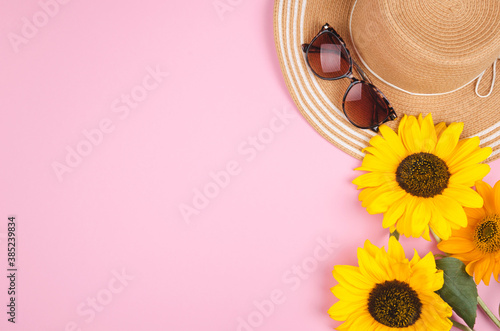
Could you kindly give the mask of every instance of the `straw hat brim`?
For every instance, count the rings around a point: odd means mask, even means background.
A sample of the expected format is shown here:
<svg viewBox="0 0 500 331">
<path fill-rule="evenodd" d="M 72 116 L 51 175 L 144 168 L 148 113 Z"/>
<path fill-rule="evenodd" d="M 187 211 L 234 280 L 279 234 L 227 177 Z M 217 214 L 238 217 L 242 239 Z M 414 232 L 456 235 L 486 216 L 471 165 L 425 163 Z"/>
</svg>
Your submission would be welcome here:
<svg viewBox="0 0 500 331">
<path fill-rule="evenodd" d="M 364 155 L 362 149 L 366 147 L 370 139 L 375 134 L 369 130 L 358 129 L 348 122 L 342 111 L 342 99 L 350 80 L 327 81 L 319 79 L 308 69 L 300 44 L 310 42 L 326 22 L 330 24 L 342 36 L 355 61 L 363 67 L 353 49 L 349 35 L 348 17 L 355 0 L 275 0 L 274 17 L 274 28 L 275 42 L 282 71 L 289 91 L 297 107 L 310 124 L 326 139 L 342 150 L 355 158 L 362 159 Z M 452 122 L 461 122 L 465 124 L 462 138 L 477 136 L 481 139 L 481 147 L 490 146 L 494 150 L 487 162 L 497 159 L 500 155 L 500 88 L 496 87 L 488 98 L 479 98 L 475 93 L 475 84 L 472 83 L 452 93 L 441 95 L 425 96 L 411 95 L 391 87 L 368 73 L 373 83 L 387 96 L 398 115 L 398 119 L 387 124 L 395 129 L 403 115 L 414 115 L 432 113 L 435 123 L 444 122 L 448 124 Z M 489 89 L 493 71 L 488 68 L 482 80 L 480 92 L 484 93 Z M 500 77 L 499 69 L 497 67 L 497 77 Z"/>
</svg>

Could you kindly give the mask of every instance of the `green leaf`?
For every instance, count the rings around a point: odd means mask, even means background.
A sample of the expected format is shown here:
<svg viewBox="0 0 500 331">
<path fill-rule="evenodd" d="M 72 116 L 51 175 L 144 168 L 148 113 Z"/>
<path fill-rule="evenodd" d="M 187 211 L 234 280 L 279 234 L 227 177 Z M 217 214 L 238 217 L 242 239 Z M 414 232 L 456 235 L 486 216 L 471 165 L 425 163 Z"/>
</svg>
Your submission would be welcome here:
<svg viewBox="0 0 500 331">
<path fill-rule="evenodd" d="M 443 300 L 447 302 L 452 308 L 465 322 L 470 328 L 473 328 L 475 323 L 477 310 L 477 298 L 478 296 L 477 287 L 472 277 L 466 273 L 464 263 L 457 259 L 450 257 L 448 257 L 437 260 L 436 261 L 437 268 L 444 271 L 444 286 L 437 292 Z"/>
</svg>

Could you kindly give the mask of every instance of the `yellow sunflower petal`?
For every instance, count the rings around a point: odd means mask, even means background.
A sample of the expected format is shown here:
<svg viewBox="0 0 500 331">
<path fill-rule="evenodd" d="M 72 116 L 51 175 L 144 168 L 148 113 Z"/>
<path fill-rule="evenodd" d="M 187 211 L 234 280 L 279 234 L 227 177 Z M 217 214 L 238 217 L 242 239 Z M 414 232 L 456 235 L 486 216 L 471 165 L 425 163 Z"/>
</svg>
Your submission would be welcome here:
<svg viewBox="0 0 500 331">
<path fill-rule="evenodd" d="M 488 254 L 488 255 L 485 260 L 487 260 L 487 266 L 485 269 L 484 274 L 482 279 L 486 286 L 487 285 L 488 287 L 495 265 L 495 259 L 493 255 L 494 254 Z"/>
<path fill-rule="evenodd" d="M 495 268 L 493 272 L 493 278 L 496 279 L 497 282 L 500 282 L 500 257 L 498 258 L 497 259 L 497 263 L 495 264 Z"/>
<path fill-rule="evenodd" d="M 358 199 L 362 202 L 362 206 L 368 209 L 371 205 L 375 203 L 377 198 L 382 194 L 386 192 L 391 192 L 402 191 L 397 182 L 389 182 L 375 188 L 367 188 L 360 192 Z"/>
<path fill-rule="evenodd" d="M 474 164 L 458 171 L 450 177 L 449 182 L 452 184 L 461 184 L 470 187 L 474 186 L 475 182 L 484 178 L 488 174 L 490 170 L 490 166 L 486 164 Z"/>
<path fill-rule="evenodd" d="M 435 221 L 437 220 L 431 219 L 430 223 L 430 227 L 439 238 L 446 239 L 450 237 L 452 232 L 451 226 L 449 222 Z"/>
<path fill-rule="evenodd" d="M 426 226 L 422 235 L 422 238 L 428 241 L 431 241 L 430 234 L 430 225 L 428 226 Z"/>
<path fill-rule="evenodd" d="M 500 213 L 500 180 L 496 182 L 493 188 L 493 197 L 495 209 L 495 213 Z"/>
<path fill-rule="evenodd" d="M 420 237 L 429 223 L 431 215 L 431 209 L 428 204 L 427 199 L 423 198 L 418 199 L 412 218 L 412 225 L 411 229 L 412 233 L 412 237 L 416 238 Z"/>
<path fill-rule="evenodd" d="M 401 261 L 405 259 L 405 253 L 403 248 L 401 244 L 397 239 L 391 236 L 389 239 L 388 255 L 398 261 Z"/>
<path fill-rule="evenodd" d="M 442 195 L 446 196 L 453 199 L 465 207 L 472 208 L 481 208 L 483 205 L 483 198 L 475 191 L 469 187 L 464 185 L 452 184 L 450 183 L 447 188 L 443 191 Z"/>
<path fill-rule="evenodd" d="M 439 211 L 437 207 L 432 210 L 432 213 L 431 218 L 429 223 L 429 227 L 431 227 L 436 235 L 441 238 L 445 238 L 447 233 L 448 237 L 452 234 L 450 233 L 452 232 L 448 233 L 451 229 L 455 227 L 455 228 L 459 226 L 457 226 L 449 220 L 445 219 L 441 212 Z M 433 202 L 435 206 L 435 202 L 433 201 Z M 427 240 L 430 241 L 430 238 Z"/>
<path fill-rule="evenodd" d="M 434 257 L 431 251 L 420 260 L 413 268 L 413 272 L 410 281 L 410 285 L 413 289 L 422 291 L 423 290 L 433 292 L 438 290 L 443 287 L 444 281 L 444 277 L 442 271 L 436 272 L 436 266 Z"/>
<path fill-rule="evenodd" d="M 338 331 L 349 331 L 351 329 L 351 325 L 346 322 L 340 325 L 335 329 Z M 335 319 L 334 317 L 331 318 Z"/>
<path fill-rule="evenodd" d="M 480 259 L 484 258 L 484 253 L 483 253 L 477 249 L 474 250 L 469 252 L 458 254 L 453 254 L 452 256 L 458 259 L 467 264 L 468 263 L 475 261 L 482 260 Z"/>
<path fill-rule="evenodd" d="M 461 205 L 455 200 L 444 195 L 438 195 L 433 198 L 433 201 L 436 207 L 436 211 L 440 213 L 448 222 L 455 223 L 464 228 L 467 224 L 467 217 Z M 432 228 L 442 233 L 437 233 L 441 239 L 448 239 L 451 234 L 451 227 L 448 231 L 449 224 L 441 224 L 444 222 L 436 222 L 437 218 L 433 218 L 430 223 Z"/>
<path fill-rule="evenodd" d="M 372 244 L 371 244 L 370 240 L 365 240 L 364 246 L 363 247 L 372 257 L 376 257 L 376 255 L 382 250 L 376 246 Z"/>
<path fill-rule="evenodd" d="M 476 262 L 476 264 L 474 270 L 474 277 L 477 285 L 482 279 L 485 285 L 489 285 L 489 281 L 492 273 L 488 273 L 488 269 L 490 268 L 490 259 L 487 257 Z"/>
<path fill-rule="evenodd" d="M 403 196 L 403 198 L 397 201 L 395 201 L 393 205 L 389 207 L 387 211 L 384 214 L 382 227 L 385 228 L 391 227 L 401 218 L 405 211 L 406 207 L 405 199 Z M 393 232 L 393 229 L 391 229 L 391 232 Z"/>
<path fill-rule="evenodd" d="M 328 311 L 329 315 L 336 320 L 345 320 L 354 312 L 358 310 L 363 308 L 365 305 L 364 299 L 356 302 L 352 302 L 341 300 L 333 305 Z"/>
<path fill-rule="evenodd" d="M 411 227 L 412 225 L 412 217 L 415 209 L 416 203 L 417 198 L 410 195 L 408 195 L 407 198 L 405 213 L 403 215 L 399 220 L 396 225 L 397 231 L 401 234 L 406 235 L 404 236 L 411 237 L 412 235 Z"/>
<path fill-rule="evenodd" d="M 422 152 L 427 152 L 429 153 L 434 152 L 437 141 L 437 136 L 431 113 L 429 113 L 424 119 L 420 121 L 421 116 L 419 116 L 419 120 L 423 139 Z"/>
<path fill-rule="evenodd" d="M 386 274 L 384 270 L 380 266 L 373 257 L 368 254 L 364 249 L 358 248 L 357 256 L 360 270 L 363 275 L 376 283 L 380 283 L 383 282 Z"/>
<path fill-rule="evenodd" d="M 477 137 L 471 137 L 473 138 L 468 138 L 460 140 L 457 144 L 455 151 L 448 159 L 447 165 L 452 169 L 455 167 L 472 153 L 479 149 L 480 139 Z"/>
<path fill-rule="evenodd" d="M 467 264 L 465 269 L 467 273 L 471 276 L 474 276 L 474 268 L 476 264 L 477 261 L 471 261 L 471 262 Z M 478 284 L 478 282 L 475 283 Z"/>
<path fill-rule="evenodd" d="M 404 147 L 403 143 L 402 143 L 401 139 L 392 129 L 385 125 L 383 125 L 379 127 L 379 131 L 387 143 L 387 144 L 397 156 L 401 159 L 405 158 L 406 157 L 408 153 Z"/>
<path fill-rule="evenodd" d="M 403 265 L 408 263 L 400 263 L 400 260 L 395 259 L 395 258 L 390 256 L 384 251 L 377 255 L 377 262 L 385 272 L 385 279 L 406 279 L 410 273 L 410 271 L 405 269 Z M 405 273 L 402 278 L 403 271 Z M 401 261 L 405 260 L 403 255 L 403 259 Z"/>
<path fill-rule="evenodd" d="M 483 257 L 484 259 L 484 253 L 483 253 L 477 249 L 467 253 L 457 254 L 452 255 L 453 257 L 458 259 L 464 263 L 466 264 L 469 263 L 481 260 Z"/>
<path fill-rule="evenodd" d="M 357 188 L 360 189 L 368 187 L 375 187 L 380 186 L 389 182 L 395 182 L 395 174 L 393 173 L 370 172 L 359 176 L 352 181 L 353 184 L 357 185 Z"/>
<path fill-rule="evenodd" d="M 481 148 L 477 148 L 473 151 L 464 151 L 465 147 L 469 147 L 464 145 L 463 148 L 457 149 L 450 158 L 447 162 L 451 173 L 454 173 L 462 169 L 472 165 L 477 164 L 484 161 L 491 155 L 492 151 L 490 147 Z"/>
<path fill-rule="evenodd" d="M 380 187 L 367 187 L 360 192 L 358 196 L 358 200 L 363 202 L 371 196 L 373 195 L 373 193 Z"/>
<path fill-rule="evenodd" d="M 452 254 L 458 254 L 467 253 L 472 251 L 476 248 L 475 244 L 471 241 L 464 238 L 456 237 L 451 237 L 450 239 L 441 241 L 437 246 L 441 251 Z"/>
<path fill-rule="evenodd" d="M 453 237 L 458 237 L 472 241 L 473 239 L 474 233 L 473 228 L 474 230 L 475 225 L 471 224 L 471 220 L 469 218 L 468 221 L 467 227 L 454 230 L 453 233 Z"/>
<path fill-rule="evenodd" d="M 342 326 L 342 328 L 337 328 L 337 330 L 375 330 L 374 326 L 377 322 L 371 316 L 368 312 L 366 308 L 355 312 L 351 314 L 346 322 Z"/>
<path fill-rule="evenodd" d="M 484 203 L 483 206 L 483 208 L 466 208 L 465 206 L 464 210 L 466 214 L 469 219 L 469 223 L 470 223 L 470 219 L 479 220 L 483 219 L 486 215 L 484 207 Z"/>
<path fill-rule="evenodd" d="M 407 115 L 403 115 L 403 116 L 400 121 L 398 128 L 398 132 L 397 135 L 401 138 L 404 131 L 408 117 Z"/>
<path fill-rule="evenodd" d="M 435 124 L 435 128 L 436 134 L 438 139 L 447 127 L 445 122 L 441 122 L 436 125 Z"/>
<path fill-rule="evenodd" d="M 356 168 L 356 170 L 367 171 L 391 172 L 395 173 L 398 165 L 397 163 L 392 163 L 386 160 L 382 159 L 379 158 L 371 154 L 367 154 L 363 159 L 361 167 Z"/>
<path fill-rule="evenodd" d="M 378 144 L 378 146 L 370 146 L 363 148 L 363 152 L 371 154 L 380 159 L 384 159 L 391 163 L 398 164 L 400 163 L 401 159 L 393 150 L 383 139 L 381 136 L 375 136 L 370 140 L 370 144 L 375 145 L 373 144 Z M 381 140 L 385 143 L 378 143 L 377 140 Z"/>
<path fill-rule="evenodd" d="M 405 123 L 405 127 L 401 135 L 403 143 L 407 150 L 411 153 L 417 153 L 422 152 L 423 140 L 419 125 L 416 118 L 412 116 L 410 116 Z"/>
<path fill-rule="evenodd" d="M 435 293 L 430 294 L 422 295 L 421 299 L 423 304 L 421 316 L 423 317 L 419 320 L 421 320 L 425 326 L 418 330 L 440 331 L 452 329 L 452 322 L 447 318 L 442 317 L 451 317 L 452 313 L 451 307 Z"/>
<path fill-rule="evenodd" d="M 390 153 L 390 150 L 379 148 L 373 146 L 369 146 L 362 149 L 362 152 L 371 154 L 372 155 L 379 159 L 385 160 L 388 161 L 393 161 L 393 163 L 397 163 L 398 162 L 398 158 L 394 157 L 394 159 L 392 153 Z M 379 136 L 374 136 L 377 137 L 381 137 Z M 395 160 L 390 160 L 393 159 Z"/>
<path fill-rule="evenodd" d="M 460 204 L 455 200 L 444 195 L 438 195 L 433 198 L 433 201 L 436 207 L 436 210 L 446 219 L 463 227 L 467 226 L 467 217 L 464 210 Z"/>
<path fill-rule="evenodd" d="M 477 191 L 481 196 L 484 200 L 484 207 L 488 214 L 494 214 L 496 210 L 495 209 L 495 202 L 493 198 L 493 190 L 491 186 L 487 183 L 483 181 L 478 181 L 475 185 Z"/>
<path fill-rule="evenodd" d="M 463 130 L 463 123 L 451 123 L 441 134 L 436 145 L 435 154 L 442 159 L 446 161 L 448 156 L 452 154 L 458 142 L 460 135 Z"/>
<path fill-rule="evenodd" d="M 420 127 L 422 126 L 423 118 L 423 116 L 421 112 L 417 117 L 417 121 Z"/>
<path fill-rule="evenodd" d="M 386 212 L 388 208 L 392 205 L 397 201 L 406 195 L 405 191 L 401 189 L 394 189 L 396 190 L 384 192 L 377 196 L 369 206 L 367 206 L 367 210 L 369 214 L 376 214 Z"/>
<path fill-rule="evenodd" d="M 413 268 L 421 259 L 416 249 L 414 249 L 414 255 L 410 262 L 410 264 Z"/>
<path fill-rule="evenodd" d="M 336 265 L 332 273 L 334 277 L 346 287 L 352 286 L 357 287 L 361 289 L 367 289 L 373 287 L 373 282 L 362 275 L 358 267 L 347 265 Z"/>
<path fill-rule="evenodd" d="M 348 288 L 340 285 L 335 285 L 331 290 L 332 293 L 338 298 L 342 300 L 352 301 L 356 301 L 364 299 L 363 298 L 367 299 L 369 295 L 369 291 L 360 289 L 356 287 L 351 286 L 349 287 Z"/>
</svg>

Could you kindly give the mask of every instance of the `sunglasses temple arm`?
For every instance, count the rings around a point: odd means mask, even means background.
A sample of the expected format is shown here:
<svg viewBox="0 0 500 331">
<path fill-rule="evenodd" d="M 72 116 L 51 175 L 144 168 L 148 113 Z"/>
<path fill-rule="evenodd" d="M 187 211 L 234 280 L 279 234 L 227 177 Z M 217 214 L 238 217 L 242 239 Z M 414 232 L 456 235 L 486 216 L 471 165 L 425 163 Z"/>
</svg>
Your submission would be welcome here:
<svg viewBox="0 0 500 331">
<path fill-rule="evenodd" d="M 368 77 L 364 72 L 354 60 L 353 61 L 353 65 L 354 65 L 356 70 L 360 75 L 364 81 L 366 81 L 370 83 L 372 83 L 370 79 Z"/>
</svg>

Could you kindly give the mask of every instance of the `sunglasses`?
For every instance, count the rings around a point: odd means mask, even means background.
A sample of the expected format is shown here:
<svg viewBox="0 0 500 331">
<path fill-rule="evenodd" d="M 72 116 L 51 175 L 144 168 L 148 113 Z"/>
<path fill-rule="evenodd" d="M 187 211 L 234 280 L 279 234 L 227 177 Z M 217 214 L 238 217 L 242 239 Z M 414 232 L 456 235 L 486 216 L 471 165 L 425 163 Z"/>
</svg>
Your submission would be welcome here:
<svg viewBox="0 0 500 331">
<path fill-rule="evenodd" d="M 387 99 L 381 91 L 373 85 L 369 79 L 359 66 L 354 62 L 344 42 L 335 30 L 326 23 L 321 30 L 313 39 L 310 44 L 303 44 L 302 49 L 306 56 L 306 61 L 309 67 L 316 76 L 325 80 L 336 80 L 344 78 L 349 78 L 351 82 L 344 95 L 342 105 L 344 114 L 349 121 L 355 126 L 362 129 L 370 129 L 377 133 L 380 125 L 390 120 L 396 119 L 397 115 Z M 353 72 L 353 66 L 362 79 L 360 80 L 354 77 Z"/>
</svg>

